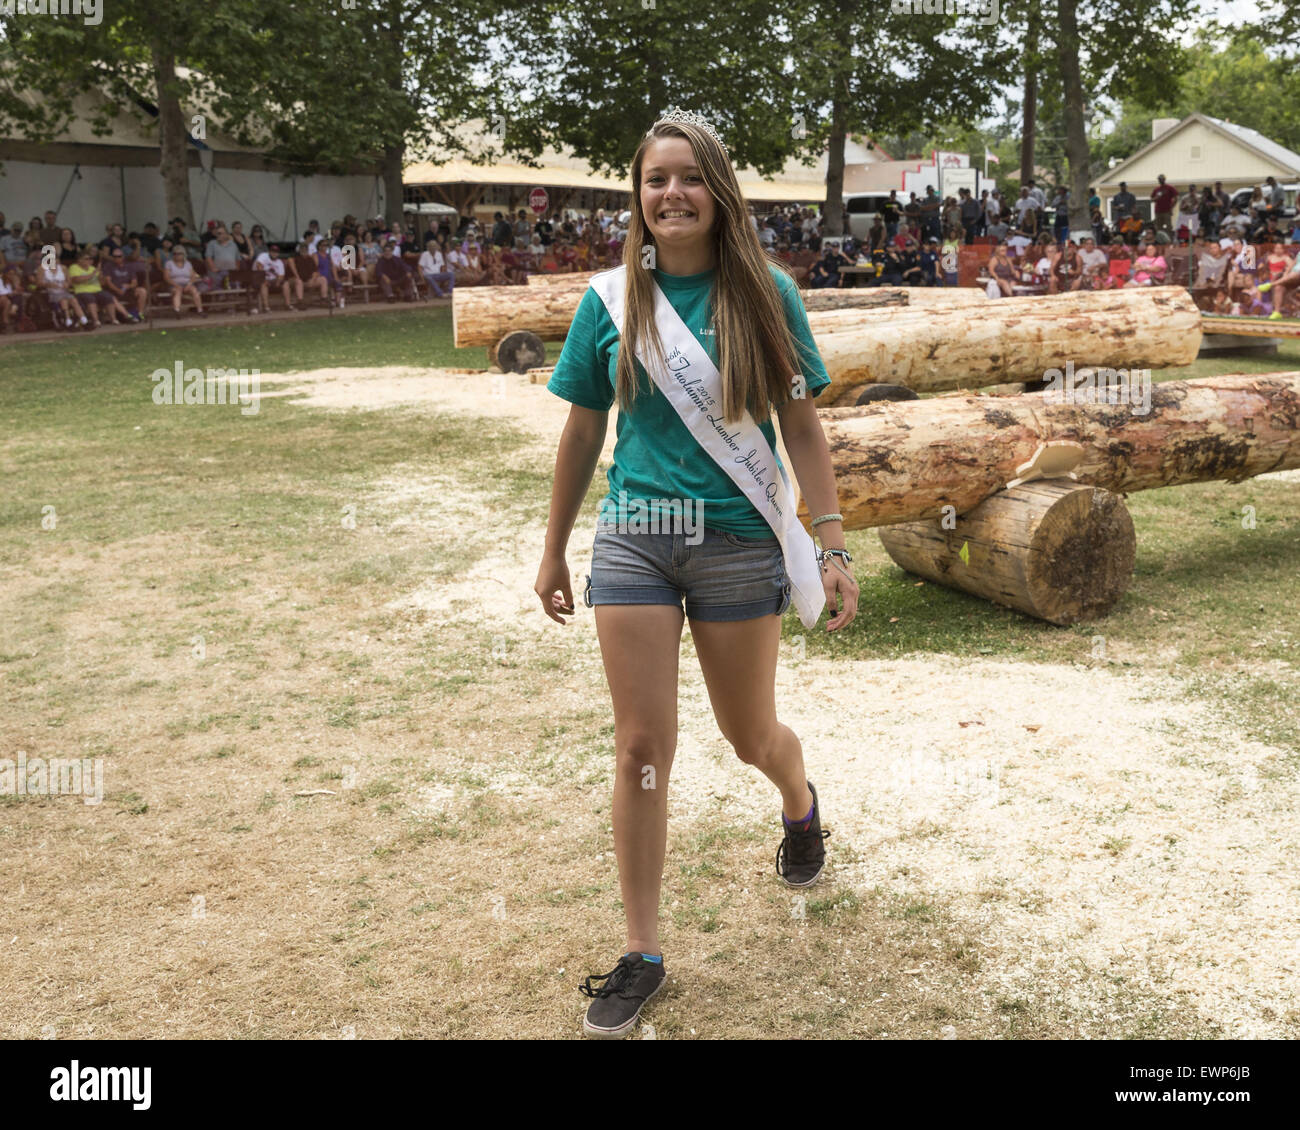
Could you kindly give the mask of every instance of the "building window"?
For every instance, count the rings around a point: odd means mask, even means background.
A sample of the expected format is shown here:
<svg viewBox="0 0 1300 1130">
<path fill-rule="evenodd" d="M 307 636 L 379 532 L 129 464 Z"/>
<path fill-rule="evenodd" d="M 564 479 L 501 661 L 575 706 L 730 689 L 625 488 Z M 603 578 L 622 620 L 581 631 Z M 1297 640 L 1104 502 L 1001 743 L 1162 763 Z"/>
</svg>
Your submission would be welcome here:
<svg viewBox="0 0 1300 1130">
<path fill-rule="evenodd" d="M 1201 146 L 1195 145 L 1190 147 L 1190 160 L 1195 161 L 1200 161 L 1202 158 L 1202 151 Z"/>
</svg>

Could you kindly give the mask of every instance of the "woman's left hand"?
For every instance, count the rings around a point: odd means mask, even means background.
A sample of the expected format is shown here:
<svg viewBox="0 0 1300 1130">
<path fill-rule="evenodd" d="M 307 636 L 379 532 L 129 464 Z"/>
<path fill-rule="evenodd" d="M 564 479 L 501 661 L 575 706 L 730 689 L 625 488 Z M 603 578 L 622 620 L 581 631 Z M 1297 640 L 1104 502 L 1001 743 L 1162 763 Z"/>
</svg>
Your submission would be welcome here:
<svg viewBox="0 0 1300 1130">
<path fill-rule="evenodd" d="M 859 587 L 851 571 L 851 566 L 836 557 L 828 557 L 822 563 L 822 580 L 828 608 L 833 613 L 827 624 L 827 631 L 835 631 L 848 625 L 856 617 L 859 595 Z M 838 609 L 837 593 L 843 595 L 843 607 Z"/>
</svg>

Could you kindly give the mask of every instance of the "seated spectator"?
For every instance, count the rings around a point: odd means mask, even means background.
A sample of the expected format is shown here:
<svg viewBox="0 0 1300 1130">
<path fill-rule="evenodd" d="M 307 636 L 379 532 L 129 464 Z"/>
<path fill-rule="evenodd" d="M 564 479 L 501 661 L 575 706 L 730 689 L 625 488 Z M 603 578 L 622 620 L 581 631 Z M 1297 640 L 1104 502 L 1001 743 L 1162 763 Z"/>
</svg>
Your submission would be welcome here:
<svg viewBox="0 0 1300 1130">
<path fill-rule="evenodd" d="M 911 240 L 905 248 L 897 254 L 901 271 L 902 286 L 912 287 L 925 285 L 921 266 L 919 260 L 919 250 L 915 240 Z"/>
<path fill-rule="evenodd" d="M 1131 287 L 1164 285 L 1168 268 L 1166 260 L 1160 253 L 1156 242 L 1153 237 L 1146 243 L 1144 252 L 1135 261 L 1133 267 L 1133 278 L 1124 286 Z"/>
<path fill-rule="evenodd" d="M 147 258 L 151 258 L 161 245 L 157 224 L 149 222 L 144 225 L 142 233 L 138 237 L 141 247 L 144 251 Z"/>
<path fill-rule="evenodd" d="M 7 334 L 14 331 L 16 321 L 21 317 L 23 301 L 21 271 L 17 268 L 11 265 L 7 267 L 0 267 L 0 332 Z M 22 227 L 20 221 L 15 226 L 21 235 Z"/>
<path fill-rule="evenodd" d="M 1117 229 L 1125 244 L 1131 247 L 1137 247 L 1143 232 L 1143 221 L 1136 214 L 1129 214 L 1122 219 Z"/>
<path fill-rule="evenodd" d="M 1016 279 L 1016 269 L 1008 255 L 1008 246 L 1005 240 L 999 239 L 990 256 L 987 267 L 987 271 L 989 278 L 1003 297 L 1012 297 L 1014 284 Z"/>
<path fill-rule="evenodd" d="M 131 320 L 138 323 L 148 310 L 148 290 L 141 281 L 133 265 L 126 262 L 126 250 L 119 248 L 109 252 L 108 261 L 101 269 L 101 281 L 103 286 L 128 313 Z"/>
<path fill-rule="evenodd" d="M 197 286 L 198 274 L 193 264 L 188 257 L 184 246 L 172 246 L 171 258 L 164 268 L 165 278 L 171 289 L 172 307 L 177 316 L 181 314 L 183 297 L 191 297 L 196 314 L 205 316 Z"/>
<path fill-rule="evenodd" d="M 0 236 L 0 271 L 10 265 L 20 265 L 25 262 L 28 252 L 27 244 L 23 237 L 23 229 L 20 221 L 15 221 L 10 229 Z"/>
<path fill-rule="evenodd" d="M 363 258 L 357 243 L 356 235 L 345 228 L 341 245 L 332 247 L 329 251 L 333 272 L 344 291 L 351 289 L 357 281 L 364 281 L 366 274 Z"/>
<path fill-rule="evenodd" d="M 250 263 L 253 257 L 248 238 L 243 232 L 242 222 L 236 221 L 230 225 L 229 231 L 231 239 L 238 250 L 240 256 L 246 263 Z"/>
<path fill-rule="evenodd" d="M 1244 240 L 1253 226 L 1250 219 L 1237 205 L 1233 204 L 1227 214 L 1221 222 L 1220 227 L 1221 234 L 1229 238 L 1240 238 Z"/>
<path fill-rule="evenodd" d="M 263 227 L 259 224 L 254 226 L 250 231 L 248 239 L 250 257 L 254 264 L 264 254 L 269 250 Z"/>
<path fill-rule="evenodd" d="M 940 243 L 936 237 L 931 236 L 928 239 L 919 256 L 921 285 L 930 286 L 941 285 L 938 275 L 940 256 Z"/>
<path fill-rule="evenodd" d="M 1230 296 L 1232 291 L 1242 289 L 1249 291 L 1255 287 L 1257 268 L 1255 247 L 1245 244 L 1241 238 L 1232 238 L 1229 252 L 1230 264 L 1227 275 L 1227 290 Z"/>
<path fill-rule="evenodd" d="M 120 249 L 124 247 L 126 237 L 123 225 L 119 223 L 108 224 L 108 230 L 104 239 L 100 241 L 98 245 L 101 249 L 110 250 L 115 248 Z"/>
<path fill-rule="evenodd" d="M 439 298 L 450 297 L 455 283 L 455 277 L 447 268 L 447 264 L 441 248 L 436 241 L 427 245 L 419 260 L 419 269 L 428 283 L 431 293 Z M 445 285 L 446 291 L 442 290 Z"/>
<path fill-rule="evenodd" d="M 317 240 L 314 258 L 316 271 L 306 284 L 317 290 L 322 301 L 341 308 L 345 308 L 345 298 L 342 292 L 342 282 L 335 273 L 332 253 L 340 250 L 327 239 L 323 238 Z"/>
<path fill-rule="evenodd" d="M 1278 218 L 1269 215 L 1263 224 L 1253 231 L 1250 238 L 1251 242 L 1257 244 L 1279 244 L 1285 242 L 1285 234 L 1280 230 Z"/>
<path fill-rule="evenodd" d="M 1010 233 L 1010 229 L 1008 223 L 999 215 L 987 223 L 985 234 L 989 237 L 996 241 L 1005 240 Z"/>
<path fill-rule="evenodd" d="M 823 251 L 822 257 L 814 262 L 809 271 L 808 280 L 810 288 L 816 289 L 841 287 L 842 283 L 839 273 L 838 253 L 833 246 L 827 245 Z"/>
<path fill-rule="evenodd" d="M 1194 243 L 1194 267 L 1196 274 L 1192 289 L 1216 291 L 1223 285 L 1229 265 L 1229 258 L 1216 240 L 1209 240 L 1199 236 Z"/>
<path fill-rule="evenodd" d="M 1082 240 L 1082 245 L 1079 251 L 1080 270 L 1079 285 L 1074 289 L 1103 289 L 1108 285 L 1109 258 L 1105 251 L 1096 246 L 1095 239 L 1086 235 Z"/>
<path fill-rule="evenodd" d="M 39 242 L 42 246 L 59 243 L 62 229 L 56 225 L 57 213 L 51 210 L 44 213 L 44 221 L 39 228 L 40 238 Z"/>
<path fill-rule="evenodd" d="M 1300 291 L 1300 252 L 1291 257 L 1280 248 L 1276 248 L 1273 253 L 1280 256 L 1285 265 L 1279 274 L 1270 269 L 1270 279 L 1260 283 L 1257 289 L 1259 293 L 1269 294 L 1272 302 L 1272 312 L 1268 315 L 1271 320 L 1283 318 L 1288 301 L 1293 300 Z"/>
<path fill-rule="evenodd" d="M 204 290 L 211 291 L 224 288 L 229 274 L 240 267 L 241 261 L 239 250 L 230 233 L 224 225 L 220 225 L 215 230 L 213 239 L 207 243 L 205 261 L 208 274 L 205 280 Z"/>
<path fill-rule="evenodd" d="M 169 234 L 173 247 L 180 246 L 188 258 L 197 262 L 202 260 L 203 256 L 202 245 L 197 233 L 192 229 L 188 227 L 184 219 L 176 216 L 171 222 Z"/>
<path fill-rule="evenodd" d="M 89 326 L 89 320 L 70 290 L 67 272 L 61 262 L 48 267 L 38 258 L 36 281 L 39 288 L 44 294 L 52 309 L 61 313 L 65 317 L 64 327 L 70 330 L 74 328 L 74 319 L 84 328 Z"/>
<path fill-rule="evenodd" d="M 278 291 L 283 295 L 286 309 L 292 311 L 297 309 L 292 300 L 303 301 L 303 284 L 295 269 L 291 274 L 291 265 L 287 265 L 281 257 L 278 247 L 272 245 L 255 259 L 254 267 L 264 273 L 260 289 L 260 301 L 256 312 L 270 312 L 269 292 L 273 290 Z"/>
<path fill-rule="evenodd" d="M 401 290 L 409 302 L 417 301 L 418 297 L 411 272 L 403 261 L 395 255 L 396 243 L 391 241 L 384 246 L 379 259 L 376 264 L 376 278 L 387 301 L 391 303 L 396 301 L 394 294 L 395 287 Z"/>
<path fill-rule="evenodd" d="M 1018 231 L 1007 239 L 1007 244 L 1013 256 L 1018 259 L 1024 256 L 1033 244 L 1031 235 L 1023 231 Z"/>
<path fill-rule="evenodd" d="M 1080 290 L 1082 281 L 1082 265 L 1075 241 L 1067 239 L 1063 248 L 1056 252 L 1052 258 L 1049 280 L 1049 294 L 1054 294 Z"/>
<path fill-rule="evenodd" d="M 68 268 L 68 276 L 72 291 L 83 310 L 88 313 L 94 328 L 100 328 L 99 311 L 105 309 L 111 320 L 110 324 L 124 324 L 131 319 L 112 293 L 103 289 L 98 268 L 94 262 L 91 252 L 87 249 L 83 251 L 77 262 Z"/>
<path fill-rule="evenodd" d="M 381 254 L 382 248 L 371 231 L 367 228 L 362 235 L 359 250 L 361 258 L 361 268 L 368 280 L 373 282 L 375 278 L 375 266 Z"/>
<path fill-rule="evenodd" d="M 80 256 L 81 250 L 74 233 L 72 229 L 64 228 L 60 230 L 59 240 L 57 245 L 59 262 L 66 267 L 76 262 Z"/>
</svg>

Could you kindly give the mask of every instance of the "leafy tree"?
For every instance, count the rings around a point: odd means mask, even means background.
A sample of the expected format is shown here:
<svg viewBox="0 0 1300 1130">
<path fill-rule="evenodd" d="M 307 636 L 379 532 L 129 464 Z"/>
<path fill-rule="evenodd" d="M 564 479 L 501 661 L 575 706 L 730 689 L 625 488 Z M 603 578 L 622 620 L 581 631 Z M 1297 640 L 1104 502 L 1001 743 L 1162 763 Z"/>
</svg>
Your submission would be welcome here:
<svg viewBox="0 0 1300 1130">
<path fill-rule="evenodd" d="M 655 117 L 673 104 L 704 114 L 726 140 L 733 162 L 768 176 L 778 172 L 791 155 L 810 165 L 824 149 L 829 150 L 824 231 L 842 232 L 844 137 L 931 128 L 948 121 L 971 122 L 983 110 L 1009 60 L 1009 51 L 996 47 L 996 30 L 959 17 L 893 11 L 893 5 L 856 6 L 833 0 L 812 0 L 796 12 L 767 0 L 735 0 L 724 5 L 701 5 L 695 0 L 630 0 L 596 7 L 542 0 L 514 44 L 534 69 L 524 77 L 493 68 L 506 128 L 504 142 L 509 152 L 535 156 L 546 143 L 568 148 L 599 170 L 625 176 L 639 139 Z"/>
</svg>

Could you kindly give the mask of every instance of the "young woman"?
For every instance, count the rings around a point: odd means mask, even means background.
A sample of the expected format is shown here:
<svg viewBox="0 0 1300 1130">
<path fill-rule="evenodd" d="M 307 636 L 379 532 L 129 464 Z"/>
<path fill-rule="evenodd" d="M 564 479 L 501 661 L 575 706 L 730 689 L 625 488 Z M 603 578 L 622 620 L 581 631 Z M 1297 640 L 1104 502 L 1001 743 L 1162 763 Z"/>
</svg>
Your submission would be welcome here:
<svg viewBox="0 0 1300 1130">
<path fill-rule="evenodd" d="M 249 252 L 250 259 L 255 260 L 260 256 L 268 251 L 268 247 L 263 227 L 259 224 L 254 226 L 251 230 L 248 238 Z"/>
<path fill-rule="evenodd" d="M 66 267 L 76 263 L 81 255 L 81 248 L 77 241 L 73 230 L 69 228 L 62 228 L 60 234 L 60 241 L 58 245 L 58 252 L 59 262 Z"/>
<path fill-rule="evenodd" d="M 231 224 L 230 231 L 231 240 L 236 246 L 242 259 L 248 261 L 253 257 L 248 237 L 243 234 L 242 222 L 236 221 Z M 241 266 L 246 266 L 246 263 L 241 263 Z"/>
<path fill-rule="evenodd" d="M 987 268 L 989 277 L 993 280 L 1002 296 L 1007 297 L 1013 297 L 1013 288 L 1016 277 L 1016 271 L 1007 254 L 1007 246 L 1005 242 L 999 242 L 995 247 L 990 257 Z"/>
<path fill-rule="evenodd" d="M 558 623 L 575 610 L 565 549 L 604 442 L 610 406 L 619 402 L 618 440 L 597 527 L 585 600 L 593 612 L 613 707 L 616 768 L 612 815 L 627 933 L 625 951 L 610 974 L 588 977 L 580 989 L 591 998 L 583 1031 L 601 1039 L 625 1035 L 666 978 L 657 922 L 666 838 L 666 795 L 677 735 L 677 667 L 683 621 L 688 620 L 718 726 L 741 759 L 762 771 L 778 788 L 785 820 L 777 871 L 789 886 L 807 887 L 820 876 L 825 858 L 819 799 L 806 777 L 799 738 L 776 717 L 774 681 L 783 612 L 792 599 L 808 629 L 830 601 L 829 630 L 838 631 L 854 620 L 858 597 L 836 505 L 836 483 L 813 397 L 829 383 L 793 279 L 764 254 L 725 147 L 702 118 L 675 110 L 647 130 L 631 162 L 631 209 L 623 266 L 592 277 L 547 388 L 572 404 L 558 452 L 545 549 L 535 588 L 546 614 Z M 824 549 L 819 552 L 796 519 L 784 475 L 775 473 L 773 410 Z"/>
</svg>

